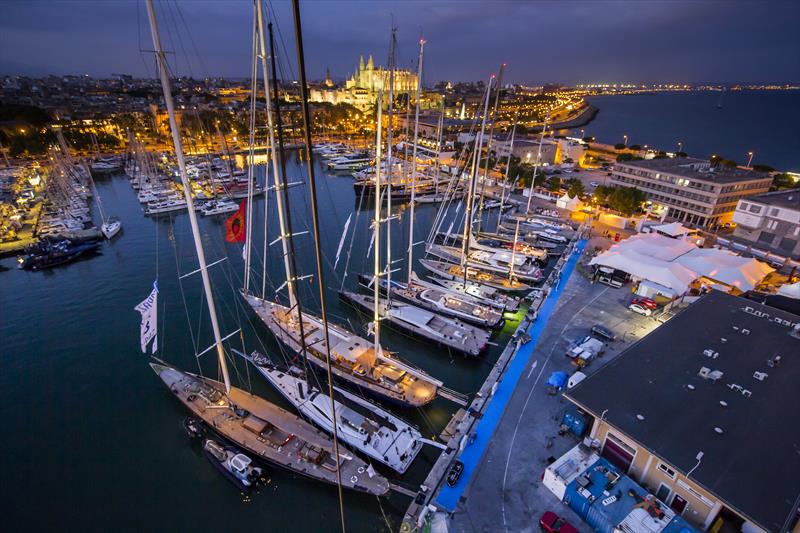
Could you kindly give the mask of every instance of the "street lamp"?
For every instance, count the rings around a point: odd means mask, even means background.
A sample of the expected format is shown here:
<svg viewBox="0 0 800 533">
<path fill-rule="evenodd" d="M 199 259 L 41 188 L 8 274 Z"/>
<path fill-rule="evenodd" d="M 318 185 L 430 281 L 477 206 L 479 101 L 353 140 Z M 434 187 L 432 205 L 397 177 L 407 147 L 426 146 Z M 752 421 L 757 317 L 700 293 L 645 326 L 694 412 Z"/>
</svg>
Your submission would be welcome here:
<svg viewBox="0 0 800 533">
<path fill-rule="evenodd" d="M 751 165 L 754 154 L 751 150 L 749 153 L 748 151 L 748 162 L 746 166 L 746 168 L 752 168 Z"/>
<path fill-rule="evenodd" d="M 623 135 L 624 141 L 624 146 L 627 147 L 628 138 L 627 134 L 625 134 Z"/>
<path fill-rule="evenodd" d="M 583 140 L 585 137 L 585 130 L 583 129 L 580 130 L 581 134 L 581 139 Z"/>
<path fill-rule="evenodd" d="M 678 152 L 682 152 L 682 146 L 683 146 L 681 141 L 678 141 L 677 144 L 678 148 Z"/>
</svg>

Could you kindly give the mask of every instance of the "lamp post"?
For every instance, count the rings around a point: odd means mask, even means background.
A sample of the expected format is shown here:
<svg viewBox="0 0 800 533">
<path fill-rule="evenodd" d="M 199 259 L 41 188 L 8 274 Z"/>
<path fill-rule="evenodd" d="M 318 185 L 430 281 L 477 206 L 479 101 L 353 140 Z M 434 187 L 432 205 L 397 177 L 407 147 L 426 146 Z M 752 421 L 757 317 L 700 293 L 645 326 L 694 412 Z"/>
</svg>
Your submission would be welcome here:
<svg viewBox="0 0 800 533">
<path fill-rule="evenodd" d="M 628 138 L 627 134 L 625 134 L 623 135 L 624 141 L 624 146 L 627 147 Z"/>
<path fill-rule="evenodd" d="M 754 154 L 751 150 L 749 153 L 748 151 L 748 162 L 746 166 L 746 168 L 752 168 L 751 165 Z"/>
<path fill-rule="evenodd" d="M 678 141 L 677 144 L 678 148 L 678 152 L 682 152 L 682 149 L 683 145 L 681 141 Z"/>
</svg>

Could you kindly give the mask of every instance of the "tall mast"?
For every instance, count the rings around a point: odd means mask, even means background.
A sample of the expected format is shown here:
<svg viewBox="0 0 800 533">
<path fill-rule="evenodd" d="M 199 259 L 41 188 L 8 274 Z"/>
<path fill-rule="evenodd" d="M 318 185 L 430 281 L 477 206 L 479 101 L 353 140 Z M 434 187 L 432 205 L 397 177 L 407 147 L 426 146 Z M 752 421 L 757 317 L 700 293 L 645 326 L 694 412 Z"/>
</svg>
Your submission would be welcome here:
<svg viewBox="0 0 800 533">
<path fill-rule="evenodd" d="M 254 154 L 256 115 L 256 108 L 258 81 L 258 42 L 257 13 L 254 6 L 252 30 L 251 67 L 251 84 L 249 129 L 248 144 L 248 184 L 247 203 L 245 243 L 245 264 L 243 289 L 245 294 L 249 293 L 251 263 L 253 207 Z M 266 253 L 264 259 L 266 266 Z M 266 208 L 265 210 L 265 222 L 266 220 Z"/>
<path fill-rule="evenodd" d="M 493 74 L 490 78 L 487 87 L 484 103 L 483 117 L 481 125 L 480 135 L 476 140 L 467 202 L 462 243 L 462 259 L 464 283 L 466 286 L 467 276 L 467 255 L 469 251 L 469 241 L 471 237 L 473 207 L 476 185 L 476 181 L 481 153 L 491 90 L 495 75 Z"/>
<path fill-rule="evenodd" d="M 484 173 L 484 177 L 481 183 L 481 191 L 480 195 L 478 216 L 476 221 L 477 227 L 476 234 L 480 234 L 484 202 L 486 182 L 488 179 L 490 154 L 493 142 L 493 133 L 498 110 L 503 75 L 506 65 L 504 62 L 500 67 L 497 79 L 494 104 L 487 145 L 487 158 Z"/>
<path fill-rule="evenodd" d="M 534 170 L 530 187 L 529 192 L 526 209 L 526 216 L 529 215 L 535 180 L 538 168 L 540 163 L 541 157 L 541 153 L 542 145 L 546 129 L 548 117 L 546 116 L 544 120 L 539 144 L 537 152 L 537 158 L 535 163 Z"/>
<path fill-rule="evenodd" d="M 381 212 L 382 205 L 381 198 L 381 169 L 380 164 L 376 165 L 375 186 L 374 197 L 375 195 L 375 211 L 373 223 L 373 245 L 374 263 L 373 278 L 374 302 L 373 317 L 374 349 L 376 353 L 380 353 L 380 313 L 379 309 L 380 297 L 380 288 L 379 284 L 380 276 L 380 234 Z M 383 90 L 381 87 L 378 94 L 377 107 L 376 159 L 379 163 L 382 153 L 382 112 Z"/>
<path fill-rule="evenodd" d="M 192 197 L 190 184 L 187 175 L 180 134 L 176 120 L 165 56 L 162 47 L 152 0 L 147 0 L 147 9 L 152 36 L 165 102 L 169 116 L 170 127 L 184 195 L 187 204 L 189 217 L 202 280 L 215 342 L 217 354 L 226 392 L 229 393 L 231 388 L 225 354 L 222 343 L 214 298 L 199 227 Z"/>
<path fill-rule="evenodd" d="M 513 155 L 513 149 L 515 137 L 515 130 L 516 130 L 518 114 L 515 112 L 514 121 L 512 127 L 509 150 L 504 181 L 503 190 L 508 183 L 511 159 Z M 502 217 L 505 197 L 505 192 L 504 189 L 501 193 L 501 202 L 498 215 L 498 226 Z M 509 196 L 511 193 L 509 190 Z"/>
<path fill-rule="evenodd" d="M 315 242 L 315 249 L 318 285 L 326 353 L 326 362 L 332 424 L 332 432 L 337 464 L 337 483 L 340 515 L 342 531 L 346 531 L 341 477 L 340 456 L 337 429 L 331 360 L 329 328 L 326 311 L 325 290 L 326 285 L 324 279 L 317 200 L 316 182 L 313 161 L 313 156 L 311 132 L 311 120 L 308 103 L 308 95 L 299 4 L 299 0 L 292 0 L 295 31 L 298 66 L 304 128 L 304 140 L 306 152 L 306 161 L 309 179 L 309 188 L 311 204 L 312 220 Z"/>
<path fill-rule="evenodd" d="M 294 281 L 290 275 L 291 269 L 284 211 L 283 196 L 279 193 L 281 186 L 281 170 L 278 160 L 278 153 L 276 147 L 269 72 L 267 63 L 268 53 L 266 45 L 265 27 L 261 0 L 255 0 L 257 24 L 258 30 L 260 55 L 265 93 L 265 105 L 267 112 L 269 143 L 273 174 L 273 180 L 276 193 L 276 201 L 279 223 L 280 237 L 284 267 L 287 283 L 289 298 L 289 307 L 294 308 L 296 301 L 294 289 Z M 267 235 L 265 230 L 264 237 L 264 268 L 262 276 L 262 297 L 266 287 L 267 257 L 266 253 L 267 247 L 266 243 Z M 265 187 L 264 193 L 266 201 L 268 199 L 269 187 Z M 265 201 L 265 226 L 267 218 Z"/>
<path fill-rule="evenodd" d="M 436 151 L 437 155 L 436 160 L 435 183 L 435 195 L 438 195 L 439 190 L 439 186 L 441 163 L 441 157 L 442 141 L 443 129 L 444 107 L 444 103 L 443 103 L 441 112 L 439 118 L 437 129 L 437 138 Z"/>
<path fill-rule="evenodd" d="M 414 141 L 412 154 L 411 195 L 409 221 L 409 237 L 407 267 L 407 280 L 410 284 L 413 267 L 414 226 L 415 204 L 417 165 L 417 154 L 418 132 L 420 104 L 424 46 L 426 42 L 424 39 L 420 39 L 420 49 L 418 63 L 418 78 L 416 96 L 414 137 Z M 406 146 L 408 139 L 406 134 Z M 406 121 L 408 125 L 408 118 Z"/>
<path fill-rule="evenodd" d="M 387 256 L 386 271 L 387 287 L 391 287 L 392 261 L 391 234 L 392 200 L 392 171 L 393 149 L 393 115 L 394 93 L 395 60 L 396 48 L 396 28 L 392 27 L 391 31 L 389 65 L 390 70 L 389 81 L 389 96 L 388 119 L 387 147 L 387 221 L 386 242 Z M 386 294 L 387 306 L 387 310 L 391 300 L 391 290 L 387 290 Z"/>
</svg>

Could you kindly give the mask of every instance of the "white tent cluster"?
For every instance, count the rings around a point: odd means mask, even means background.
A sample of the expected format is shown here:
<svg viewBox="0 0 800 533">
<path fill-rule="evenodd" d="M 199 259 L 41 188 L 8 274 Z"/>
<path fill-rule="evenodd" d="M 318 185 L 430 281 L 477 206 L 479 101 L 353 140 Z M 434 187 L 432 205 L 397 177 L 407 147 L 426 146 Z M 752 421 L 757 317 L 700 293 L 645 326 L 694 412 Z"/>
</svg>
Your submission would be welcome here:
<svg viewBox="0 0 800 533">
<path fill-rule="evenodd" d="M 704 277 L 717 283 L 744 291 L 751 290 L 774 269 L 755 259 L 742 257 L 726 250 L 712 248 L 702 249 L 687 241 L 667 237 L 654 233 L 635 235 L 613 246 L 590 261 L 590 265 L 595 265 L 612 268 L 625 272 L 636 280 L 647 280 L 670 289 L 676 294 L 684 294 L 694 280 Z"/>
</svg>

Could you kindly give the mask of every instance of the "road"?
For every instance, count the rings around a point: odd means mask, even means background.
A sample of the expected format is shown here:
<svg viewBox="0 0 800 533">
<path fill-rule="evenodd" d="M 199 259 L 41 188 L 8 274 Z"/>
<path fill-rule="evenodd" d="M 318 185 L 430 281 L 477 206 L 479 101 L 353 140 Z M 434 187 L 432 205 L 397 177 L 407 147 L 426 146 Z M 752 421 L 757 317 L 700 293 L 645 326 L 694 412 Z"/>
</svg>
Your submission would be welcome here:
<svg viewBox="0 0 800 533">
<path fill-rule="evenodd" d="M 619 339 L 609 345 L 604 356 L 594 361 L 584 372 L 592 373 L 620 353 L 623 349 L 655 327 L 656 321 L 629 312 L 625 305 L 632 297 L 627 288 L 617 289 L 598 284 L 592 284 L 577 271 L 565 287 L 558 306 L 545 329 L 496 430 L 493 439 L 472 479 L 471 484 L 465 493 L 466 498 L 448 522 L 449 530 L 458 532 L 533 531 L 538 529 L 538 519 L 544 511 L 552 510 L 565 517 L 581 531 L 589 531 L 588 527 L 541 484 L 540 480 L 549 458 L 556 458 L 578 443 L 574 435 L 558 436 L 558 426 L 568 403 L 563 397 L 547 395 L 545 384 L 552 371 L 573 372 L 574 368 L 564 354 L 567 343 L 586 334 L 592 325 L 599 323 L 615 331 Z"/>
</svg>

